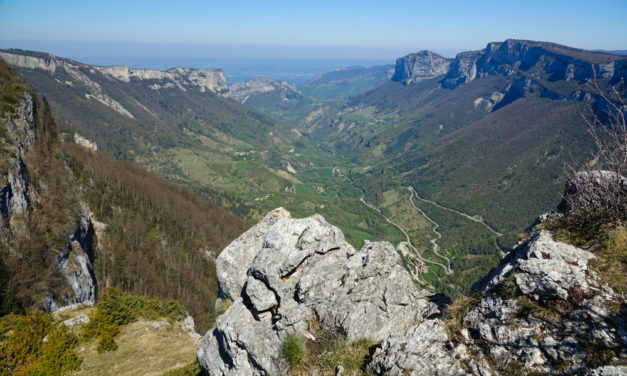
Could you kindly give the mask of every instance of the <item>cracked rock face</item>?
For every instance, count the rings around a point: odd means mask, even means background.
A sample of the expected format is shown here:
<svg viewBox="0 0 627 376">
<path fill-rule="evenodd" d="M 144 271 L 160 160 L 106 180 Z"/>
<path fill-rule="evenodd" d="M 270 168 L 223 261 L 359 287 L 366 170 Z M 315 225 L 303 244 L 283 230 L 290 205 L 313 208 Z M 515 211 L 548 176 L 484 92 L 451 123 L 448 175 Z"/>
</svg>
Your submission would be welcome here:
<svg viewBox="0 0 627 376">
<path fill-rule="evenodd" d="M 542 231 L 532 235 L 530 239 L 517 245 L 488 276 L 479 290 L 483 296 L 479 303 L 463 318 L 463 328 L 454 338 L 450 338 L 441 319 L 426 320 L 401 334 L 388 337 L 375 352 L 367 370 L 377 375 L 490 375 L 511 374 L 513 369 L 546 374 L 615 375 L 624 374 L 626 366 L 607 366 L 595 368 L 595 360 L 602 351 L 612 351 L 612 363 L 627 364 L 627 331 L 624 308 L 616 310 L 616 303 L 625 302 L 625 297 L 600 284 L 595 274 L 588 270 L 588 261 L 594 257 L 591 253 L 553 240 L 550 232 Z"/>
<path fill-rule="evenodd" d="M 403 335 L 393 336 L 384 341 L 379 349 L 375 353 L 372 361 L 368 366 L 368 370 L 377 375 L 432 375 L 466 375 L 459 362 L 446 348 L 448 336 L 441 320 L 427 320 L 418 325 L 411 328 Z"/>
<path fill-rule="evenodd" d="M 29 153 L 33 153 L 32 146 L 35 142 L 36 113 L 34 98 L 25 93 L 13 113 L 0 114 L 0 126 L 5 132 L 5 140 L 0 142 L 7 167 L 5 171 L 0 171 L 0 235 L 6 243 L 0 243 L 0 247 L 6 247 L 10 253 L 16 254 L 20 248 L 14 245 L 13 241 L 31 236 L 27 225 L 28 215 L 33 214 L 33 208 L 41 199 L 41 187 L 34 179 L 27 163 Z M 94 233 L 88 208 L 80 202 L 80 219 L 73 228 L 68 228 L 66 245 L 55 259 L 56 270 L 64 277 L 66 283 L 58 286 L 49 287 L 49 295 L 40 299 L 39 307 L 49 311 L 55 311 L 62 305 L 78 303 L 95 303 L 96 280 L 93 272 L 92 263 L 94 258 L 92 244 Z"/>
<path fill-rule="evenodd" d="M 486 279 L 480 291 L 485 297 L 464 319 L 464 324 L 474 336 L 474 345 L 482 344 L 498 367 L 523 367 L 527 370 L 550 374 L 573 373 L 585 373 L 598 348 L 613 351 L 617 361 L 624 363 L 627 359 L 626 321 L 622 312 L 610 309 L 617 302 L 625 302 L 624 295 L 617 294 L 607 286 L 601 286 L 595 273 L 588 269 L 588 263 L 595 255 L 570 245 L 554 241 L 548 231 L 542 231 L 532 235 L 530 239 L 519 244 Z M 510 292 L 504 294 L 504 287 Z"/>
<path fill-rule="evenodd" d="M 570 290 L 582 290 L 586 292 L 599 287 L 594 280 L 587 278 L 588 261 L 596 257 L 591 253 L 565 243 L 555 242 L 548 231 L 542 231 L 533 235 L 531 240 L 516 247 L 498 268 L 491 273 L 481 291 L 484 295 L 489 293 L 515 269 L 517 272 L 514 277 L 517 286 L 522 292 L 535 300 L 544 299 L 568 299 Z"/>
<path fill-rule="evenodd" d="M 428 302 L 414 286 L 392 245 L 386 242 L 368 243 L 358 252 L 346 242 L 340 230 L 329 224 L 319 215 L 301 219 L 292 219 L 284 209 L 277 209 L 226 248 L 217 260 L 219 284 L 224 295 L 234 299 L 233 305 L 217 319 L 215 327 L 206 333 L 199 343 L 198 360 L 203 370 L 210 375 L 251 375 L 280 374 L 288 368 L 281 355 L 282 342 L 289 334 L 306 332 L 311 320 L 318 320 L 321 327 L 344 334 L 349 342 L 359 338 L 382 340 L 393 334 L 401 334 L 438 310 L 435 304 Z"/>
</svg>

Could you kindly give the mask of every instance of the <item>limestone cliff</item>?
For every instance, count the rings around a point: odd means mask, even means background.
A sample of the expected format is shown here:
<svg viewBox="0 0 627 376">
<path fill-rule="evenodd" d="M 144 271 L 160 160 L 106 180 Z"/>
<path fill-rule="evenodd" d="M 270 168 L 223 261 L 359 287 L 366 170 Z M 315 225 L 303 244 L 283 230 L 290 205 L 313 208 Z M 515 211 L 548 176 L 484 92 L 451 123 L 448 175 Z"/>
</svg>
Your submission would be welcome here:
<svg viewBox="0 0 627 376">
<path fill-rule="evenodd" d="M 442 81 L 442 86 L 451 89 L 474 80 L 475 78 L 497 73 L 507 76 L 515 75 L 519 72 L 525 72 L 534 67 L 538 67 L 547 74 L 549 81 L 566 80 L 564 81 L 575 80 L 583 82 L 593 79 L 595 75 L 600 79 L 609 79 L 616 80 L 627 75 L 627 59 L 621 56 L 576 49 L 551 43 L 519 40 L 506 40 L 505 42 L 489 43 L 486 48 L 480 51 L 465 52 L 458 54 L 451 64 L 451 68 Z"/>
<path fill-rule="evenodd" d="M 407 84 L 446 74 L 451 63 L 450 59 L 445 58 L 430 51 L 424 50 L 397 59 L 394 74 L 390 80 L 397 81 Z"/>
<path fill-rule="evenodd" d="M 279 96 L 281 101 L 288 101 L 292 99 L 299 99 L 302 95 L 294 85 L 284 81 L 278 81 L 266 78 L 258 78 L 233 84 L 230 88 L 230 96 L 234 99 L 242 103 L 245 103 L 252 97 L 271 94 L 272 95 Z"/>
<path fill-rule="evenodd" d="M 537 67 L 545 73 L 549 81 L 570 80 L 585 82 L 594 78 L 616 80 L 627 77 L 627 57 L 605 53 L 581 50 L 551 43 L 520 40 L 506 40 L 505 42 L 489 43 L 484 50 L 461 52 L 453 59 L 444 58 L 430 51 L 422 51 L 397 59 L 395 71 L 392 80 L 408 84 L 430 78 L 445 75 L 441 82 L 442 87 L 452 89 L 480 78 L 496 74 L 520 78 L 520 73 L 529 71 L 532 67 Z"/>
<path fill-rule="evenodd" d="M 202 92 L 209 91 L 220 94 L 227 94 L 229 90 L 227 86 L 223 71 L 220 69 L 196 69 L 176 67 L 163 71 L 151 69 L 142 69 L 130 68 L 126 66 L 107 66 L 105 67 L 94 67 L 95 69 L 108 76 L 124 82 L 129 82 L 132 80 L 152 80 L 157 81 L 149 85 L 151 89 L 155 90 L 171 88 L 175 87 L 184 91 L 194 88 Z"/>
<path fill-rule="evenodd" d="M 0 50 L 0 57 L 15 67 L 42 70 L 54 75 L 60 70 L 69 73 L 76 81 L 91 86 L 93 90 L 94 99 L 98 100 L 111 107 L 117 108 L 118 112 L 130 117 L 133 116 L 117 102 L 106 94 L 98 83 L 90 76 L 98 72 L 112 79 L 128 83 L 135 80 L 146 83 L 151 89 L 155 90 L 176 88 L 183 91 L 196 90 L 203 92 L 208 91 L 223 95 L 229 94 L 223 71 L 219 69 L 197 69 L 176 67 L 163 71 L 151 69 L 137 69 L 126 66 L 96 66 L 80 63 L 75 61 L 46 54 L 17 50 Z M 68 85 L 74 85 L 74 80 L 65 82 Z"/>
</svg>

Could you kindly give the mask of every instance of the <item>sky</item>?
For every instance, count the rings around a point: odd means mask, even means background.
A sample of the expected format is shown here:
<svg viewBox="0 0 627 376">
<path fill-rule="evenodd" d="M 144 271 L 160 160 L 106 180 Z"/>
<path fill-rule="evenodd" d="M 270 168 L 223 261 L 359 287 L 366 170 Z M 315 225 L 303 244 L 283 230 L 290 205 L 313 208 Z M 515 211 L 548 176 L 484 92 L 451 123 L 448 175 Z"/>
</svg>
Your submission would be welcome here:
<svg viewBox="0 0 627 376">
<path fill-rule="evenodd" d="M 224 0 L 218 1 L 184 0 L 172 1 L 150 0 L 0 0 L 0 48 L 18 48 L 38 50 L 83 61 L 152 58 L 223 59 L 227 58 L 286 59 L 355 59 L 390 60 L 426 48 L 450 58 L 460 51 L 483 49 L 487 43 L 511 38 L 549 41 L 586 49 L 627 50 L 627 0 L 589 1 L 570 0 L 482 1 L 411 1 L 271 0 Z"/>
</svg>

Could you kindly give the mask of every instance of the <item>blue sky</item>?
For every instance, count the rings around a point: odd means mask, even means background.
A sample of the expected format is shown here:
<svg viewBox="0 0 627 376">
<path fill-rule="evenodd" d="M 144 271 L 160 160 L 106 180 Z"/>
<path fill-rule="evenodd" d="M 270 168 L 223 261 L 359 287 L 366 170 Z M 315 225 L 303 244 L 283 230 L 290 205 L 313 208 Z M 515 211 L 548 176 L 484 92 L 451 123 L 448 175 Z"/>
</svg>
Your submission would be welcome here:
<svg viewBox="0 0 627 376">
<path fill-rule="evenodd" d="M 627 0 L 603 1 L 554 0 L 500 1 L 345 1 L 337 0 L 281 1 L 277 0 L 263 1 L 224 0 L 220 1 L 100 0 L 75 1 L 65 0 L 0 0 L 0 46 L 42 50 L 63 56 L 81 55 L 118 56 L 172 56 L 228 58 L 365 58 L 390 59 L 423 49 L 430 49 L 450 57 L 459 51 L 483 48 L 488 42 L 514 38 L 550 41 L 586 49 L 627 49 Z"/>
</svg>

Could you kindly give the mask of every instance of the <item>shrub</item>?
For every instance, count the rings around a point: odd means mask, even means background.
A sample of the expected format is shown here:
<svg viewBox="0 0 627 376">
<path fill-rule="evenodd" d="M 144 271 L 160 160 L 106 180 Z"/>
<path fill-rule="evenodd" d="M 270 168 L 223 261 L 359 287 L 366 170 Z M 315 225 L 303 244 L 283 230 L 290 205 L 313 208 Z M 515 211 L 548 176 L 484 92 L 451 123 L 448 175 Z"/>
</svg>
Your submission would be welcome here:
<svg viewBox="0 0 627 376">
<path fill-rule="evenodd" d="M 306 348 L 307 340 L 303 337 L 299 335 L 295 334 L 290 334 L 287 338 L 283 343 L 282 348 L 283 355 L 288 363 L 293 368 L 302 364 L 303 364 L 307 357 L 307 352 Z"/>
<path fill-rule="evenodd" d="M 165 318 L 172 321 L 182 319 L 186 316 L 186 312 L 180 304 L 172 300 L 162 300 L 146 296 L 136 296 L 122 292 L 114 288 L 110 288 L 103 294 L 102 299 L 98 302 L 89 322 L 85 327 L 82 334 L 84 338 L 98 337 L 98 350 L 99 352 L 116 350 L 115 337 L 120 333 L 120 326 L 128 324 L 136 320 L 140 317 L 150 320 L 155 320 L 161 318 Z"/>
<path fill-rule="evenodd" d="M 39 311 L 27 311 L 25 315 L 19 317 L 13 328 L 12 334 L 8 335 L 5 340 L 0 343 L 0 374 L 45 375 L 58 375 L 67 373 L 78 368 L 82 361 L 75 350 L 78 340 L 65 326 L 53 324 L 51 316 Z"/>
<path fill-rule="evenodd" d="M 100 335 L 99 334 L 97 345 L 97 351 L 100 353 L 107 351 L 113 351 L 117 350 L 118 346 L 114 338 L 119 332 L 119 328 L 115 324 L 111 324 L 113 325 L 108 327 L 109 330 L 104 329 Z"/>
</svg>

